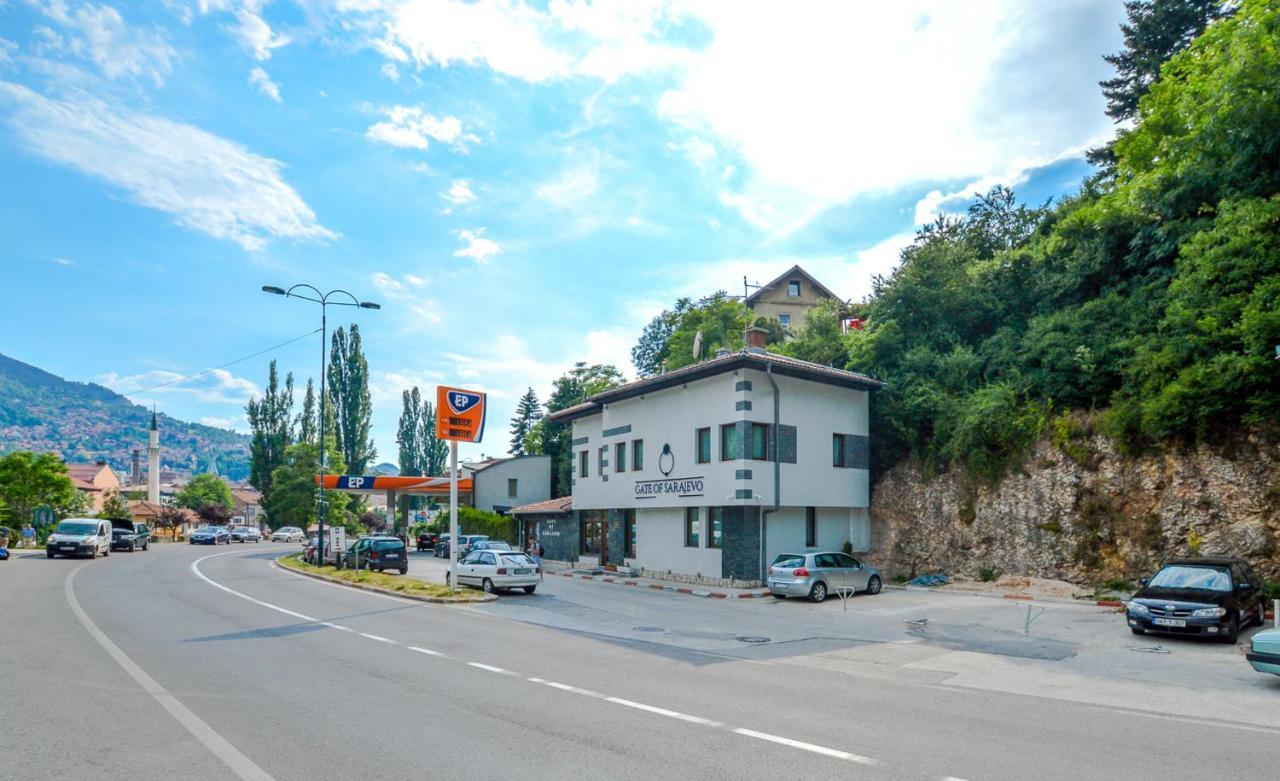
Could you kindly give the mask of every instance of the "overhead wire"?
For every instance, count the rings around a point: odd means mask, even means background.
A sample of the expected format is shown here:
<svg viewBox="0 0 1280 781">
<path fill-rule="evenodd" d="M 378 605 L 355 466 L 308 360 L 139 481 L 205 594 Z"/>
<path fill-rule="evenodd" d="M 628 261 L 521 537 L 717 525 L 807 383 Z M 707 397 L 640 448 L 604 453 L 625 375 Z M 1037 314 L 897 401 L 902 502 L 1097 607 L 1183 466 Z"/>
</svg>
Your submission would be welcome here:
<svg viewBox="0 0 1280 781">
<path fill-rule="evenodd" d="M 148 387 L 126 391 L 117 391 L 120 395 L 125 396 L 143 393 L 186 382 L 225 368 L 232 366 L 284 347 L 320 332 L 320 327 L 281 343 L 214 367 L 189 375 Z"/>
</svg>

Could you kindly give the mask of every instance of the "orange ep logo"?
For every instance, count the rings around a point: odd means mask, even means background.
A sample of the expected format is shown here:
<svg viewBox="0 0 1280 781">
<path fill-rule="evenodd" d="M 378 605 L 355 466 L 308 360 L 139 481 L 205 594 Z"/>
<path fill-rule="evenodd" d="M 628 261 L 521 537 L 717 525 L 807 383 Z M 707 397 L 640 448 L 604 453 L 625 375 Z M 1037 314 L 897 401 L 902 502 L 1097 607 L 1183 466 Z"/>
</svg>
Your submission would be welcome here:
<svg viewBox="0 0 1280 781">
<path fill-rule="evenodd" d="M 486 395 L 480 392 L 442 386 L 438 386 L 436 413 L 436 434 L 439 439 L 469 442 L 480 442 L 483 435 L 486 410 Z"/>
</svg>

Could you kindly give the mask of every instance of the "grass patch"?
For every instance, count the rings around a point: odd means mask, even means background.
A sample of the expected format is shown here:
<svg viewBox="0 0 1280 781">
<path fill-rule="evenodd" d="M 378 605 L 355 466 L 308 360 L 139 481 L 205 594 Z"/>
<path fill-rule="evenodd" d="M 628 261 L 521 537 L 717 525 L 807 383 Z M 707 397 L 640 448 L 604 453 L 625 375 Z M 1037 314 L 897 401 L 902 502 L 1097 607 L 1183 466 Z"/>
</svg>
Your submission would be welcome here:
<svg viewBox="0 0 1280 781">
<path fill-rule="evenodd" d="M 474 594 L 469 594 L 465 590 L 456 596 L 447 585 L 430 583 L 405 576 L 387 574 L 378 572 L 360 571 L 330 567 L 320 567 L 301 561 L 300 554 L 293 554 L 277 560 L 281 566 L 304 572 L 315 573 L 346 582 L 372 586 L 410 595 L 466 601 L 473 601 Z"/>
</svg>

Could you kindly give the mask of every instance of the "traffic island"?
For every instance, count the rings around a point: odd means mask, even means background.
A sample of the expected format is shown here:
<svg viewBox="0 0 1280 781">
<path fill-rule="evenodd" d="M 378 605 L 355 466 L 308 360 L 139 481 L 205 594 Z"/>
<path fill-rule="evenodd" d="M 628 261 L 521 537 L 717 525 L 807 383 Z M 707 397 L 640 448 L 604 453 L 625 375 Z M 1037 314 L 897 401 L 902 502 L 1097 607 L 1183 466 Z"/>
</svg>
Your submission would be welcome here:
<svg viewBox="0 0 1280 781">
<path fill-rule="evenodd" d="M 407 576 L 394 576 L 383 573 L 316 566 L 302 561 L 298 552 L 276 558 L 277 564 L 301 575 L 362 590 L 424 602 L 439 604 L 480 603 L 496 601 L 497 595 L 466 589 L 454 594 L 447 585 L 426 582 Z"/>
</svg>

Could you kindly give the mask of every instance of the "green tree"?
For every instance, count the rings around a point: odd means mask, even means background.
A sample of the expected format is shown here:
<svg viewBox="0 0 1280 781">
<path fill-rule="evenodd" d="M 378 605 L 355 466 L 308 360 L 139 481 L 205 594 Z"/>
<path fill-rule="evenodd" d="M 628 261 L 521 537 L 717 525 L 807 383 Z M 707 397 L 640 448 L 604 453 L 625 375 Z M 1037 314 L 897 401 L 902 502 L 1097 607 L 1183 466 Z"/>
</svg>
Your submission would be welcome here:
<svg viewBox="0 0 1280 781">
<path fill-rule="evenodd" d="M 285 450 L 293 441 L 292 409 L 293 405 L 293 385 L 292 374 L 287 374 L 283 388 L 279 383 L 276 361 L 269 362 L 269 373 L 266 391 L 261 399 L 252 398 L 246 408 L 247 418 L 252 432 L 250 482 L 263 495 L 263 505 L 269 517 L 271 512 L 272 476 L 275 469 L 283 462 Z"/>
<path fill-rule="evenodd" d="M 686 297 L 678 299 L 673 309 L 664 311 L 655 317 L 645 327 L 637 344 L 631 351 L 632 362 L 639 377 L 649 377 L 661 372 L 669 356 L 669 341 L 684 314 L 693 307 L 693 301 Z"/>
<path fill-rule="evenodd" d="M 224 526 L 230 522 L 232 516 L 229 508 L 217 502 L 206 502 L 194 510 L 202 522 L 208 524 Z"/>
<path fill-rule="evenodd" d="M 339 448 L 349 469 L 356 474 L 365 474 L 370 463 L 376 458 L 376 451 L 369 436 L 371 421 L 371 402 L 368 384 L 368 367 L 362 348 L 358 325 L 351 323 L 349 332 L 340 327 L 332 335 L 329 367 L 329 393 L 332 399 L 336 416 L 333 420 Z"/>
<path fill-rule="evenodd" d="M 205 473 L 193 477 L 175 497 L 176 504 L 180 507 L 198 511 L 207 504 L 214 504 L 219 505 L 229 510 L 234 507 L 234 499 L 229 485 L 221 478 L 212 474 Z"/>
<path fill-rule="evenodd" d="M 533 388 L 529 387 L 518 403 L 515 414 L 511 422 L 511 443 L 508 453 L 512 455 L 526 455 L 526 441 L 531 430 L 541 418 L 541 407 Z"/>
<path fill-rule="evenodd" d="M 296 427 L 298 441 L 315 443 L 318 436 L 319 424 L 317 402 L 312 378 L 308 378 L 302 409 L 297 418 Z"/>
<path fill-rule="evenodd" d="M 398 422 L 397 439 L 400 475 L 424 475 L 422 460 L 423 448 L 419 438 L 422 432 L 422 419 L 423 411 L 419 390 L 416 386 L 411 389 L 402 391 L 402 411 Z"/>
<path fill-rule="evenodd" d="M 37 454 L 27 451 L 16 451 L 0 456 L 0 498 L 8 508 L 8 518 L 16 528 L 32 521 L 34 510 L 42 506 L 51 507 L 58 518 L 83 512 L 86 502 L 67 475 L 66 465 L 55 454 L 47 453 Z"/>
<path fill-rule="evenodd" d="M 430 401 L 424 401 L 422 411 L 418 440 L 421 446 L 420 462 L 424 474 L 432 476 L 441 476 L 447 472 L 448 464 L 449 447 L 447 442 L 438 438 L 436 434 L 436 410 Z"/>
<path fill-rule="evenodd" d="M 553 391 L 546 404 L 546 409 L 549 414 L 571 407 L 584 401 L 591 396 L 622 384 L 625 379 L 615 366 L 598 364 L 588 366 L 585 362 L 577 362 L 571 370 L 560 377 L 553 383 Z M 542 426 L 541 454 L 552 456 L 552 494 L 557 497 L 571 495 L 572 477 L 572 425 L 544 420 Z"/>
<path fill-rule="evenodd" d="M 169 530 L 172 539 L 176 540 L 180 529 L 187 520 L 187 516 L 182 509 L 171 506 L 164 506 L 159 511 L 155 519 L 155 524 L 160 528 Z"/>
<path fill-rule="evenodd" d="M 128 506 L 121 496 L 119 490 L 109 490 L 105 493 L 103 506 L 97 517 L 111 519 L 129 519 L 132 517 Z"/>
<path fill-rule="evenodd" d="M 725 291 L 719 291 L 710 296 L 703 298 L 680 314 L 678 321 L 667 340 L 665 360 L 667 369 L 672 370 L 712 357 L 718 349 L 740 350 L 744 343 L 744 331 L 753 321 L 752 313 L 744 304 L 732 298 Z M 702 336 L 700 347 L 700 358 L 695 359 L 694 352 L 695 341 L 699 332 Z"/>
<path fill-rule="evenodd" d="M 277 527 L 283 525 L 295 525 L 305 529 L 316 521 L 318 490 L 316 483 L 317 467 L 320 457 L 319 449 L 315 444 L 300 443 L 290 446 L 286 453 L 285 463 L 278 467 L 273 476 L 276 494 L 272 520 Z M 343 525 L 348 518 L 347 505 L 344 495 L 326 492 L 325 497 L 328 503 L 327 522 Z M 345 472 L 346 466 L 341 453 L 336 446 L 336 436 L 331 434 L 327 439 L 328 445 L 326 474 L 341 474 Z"/>
</svg>

